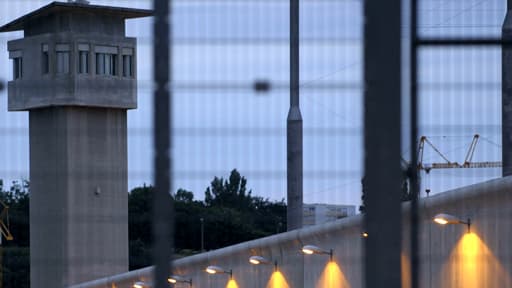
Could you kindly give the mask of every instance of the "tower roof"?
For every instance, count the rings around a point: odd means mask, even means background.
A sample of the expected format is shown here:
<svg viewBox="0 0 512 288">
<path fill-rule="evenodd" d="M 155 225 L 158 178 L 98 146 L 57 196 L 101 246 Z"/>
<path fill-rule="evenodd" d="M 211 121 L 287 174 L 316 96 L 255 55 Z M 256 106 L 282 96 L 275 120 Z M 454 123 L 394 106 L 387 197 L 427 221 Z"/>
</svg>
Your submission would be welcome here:
<svg viewBox="0 0 512 288">
<path fill-rule="evenodd" d="M 39 18 L 54 14 L 66 12 L 76 12 L 100 14 L 107 16 L 116 16 L 125 19 L 137 18 L 150 16 L 154 13 L 152 10 L 129 8 L 108 6 L 92 5 L 81 2 L 53 2 L 49 4 L 16 19 L 0 27 L 0 32 L 8 32 L 22 30 L 26 27 L 27 24 Z"/>
</svg>

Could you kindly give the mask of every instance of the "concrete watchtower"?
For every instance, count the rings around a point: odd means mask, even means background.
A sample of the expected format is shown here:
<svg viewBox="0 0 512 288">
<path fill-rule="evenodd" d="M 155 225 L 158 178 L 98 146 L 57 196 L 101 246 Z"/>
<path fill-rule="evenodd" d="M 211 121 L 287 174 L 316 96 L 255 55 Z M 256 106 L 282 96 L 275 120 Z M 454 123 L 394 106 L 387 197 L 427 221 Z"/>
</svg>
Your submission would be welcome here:
<svg viewBox="0 0 512 288">
<path fill-rule="evenodd" d="M 125 37 L 125 19 L 150 16 L 152 11 L 146 10 L 90 5 L 85 1 L 64 3 L 54 2 L 0 27 L 0 32 L 24 30 L 24 38 L 11 41 L 7 45 L 13 65 L 13 80 L 8 83 L 8 111 L 29 111 L 30 155 L 30 241 L 31 287 L 60 287 L 127 271 L 128 267 L 127 151 L 127 109 L 136 109 L 136 39 Z"/>
</svg>

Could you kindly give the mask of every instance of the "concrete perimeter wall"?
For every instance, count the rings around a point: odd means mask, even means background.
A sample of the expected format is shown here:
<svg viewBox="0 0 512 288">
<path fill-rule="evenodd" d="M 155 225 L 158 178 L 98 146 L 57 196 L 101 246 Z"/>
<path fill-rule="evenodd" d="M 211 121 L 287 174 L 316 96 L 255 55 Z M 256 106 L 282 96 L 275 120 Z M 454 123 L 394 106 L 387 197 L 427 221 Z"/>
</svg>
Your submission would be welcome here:
<svg viewBox="0 0 512 288">
<path fill-rule="evenodd" d="M 296 230 L 181 259 L 174 261 L 174 273 L 192 279 L 194 287 L 208 288 L 212 287 L 241 288 L 270 288 L 281 287 L 303 288 L 322 287 L 326 288 L 355 287 L 363 287 L 363 251 L 365 239 L 361 237 L 363 216 L 358 215 L 330 223 Z M 447 288 L 512 287 L 512 177 L 507 177 L 435 195 L 420 202 L 421 224 L 420 231 L 421 249 L 420 253 L 421 259 L 420 275 L 421 287 Z M 152 267 L 138 270 L 105 278 L 75 286 L 75 288 L 95 287 L 99 288 L 130 287 L 138 280 L 151 284 Z M 410 264 L 408 247 L 409 241 L 408 204 L 403 207 L 402 279 L 402 287 L 409 287 Z M 471 229 L 469 234 L 466 225 L 439 226 L 431 221 L 434 215 L 441 212 L 456 215 L 462 218 L 471 218 Z M 327 255 L 302 255 L 299 251 L 304 244 L 310 244 L 335 251 L 332 262 Z M 278 262 L 278 271 L 274 272 L 273 265 L 250 265 L 247 259 L 252 255 L 260 255 Z M 217 265 L 233 271 L 233 278 L 230 282 L 228 274 L 210 275 L 203 271 L 209 265 Z M 185 282 L 174 287 L 190 287 Z M 305 266 L 298 268 L 301 258 Z"/>
</svg>

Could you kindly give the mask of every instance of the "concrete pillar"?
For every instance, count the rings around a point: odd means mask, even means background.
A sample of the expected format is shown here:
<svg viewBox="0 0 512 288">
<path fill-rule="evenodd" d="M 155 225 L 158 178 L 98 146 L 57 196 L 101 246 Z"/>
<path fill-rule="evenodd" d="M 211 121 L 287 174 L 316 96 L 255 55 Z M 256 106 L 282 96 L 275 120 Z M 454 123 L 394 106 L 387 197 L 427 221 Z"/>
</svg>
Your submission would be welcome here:
<svg viewBox="0 0 512 288">
<path fill-rule="evenodd" d="M 502 172 L 503 177 L 512 175 L 512 45 L 503 45 L 502 48 L 502 161 L 503 165 Z M 508 41 L 512 41 L 512 10 L 512 0 L 508 0 L 507 5 L 507 11 L 502 28 L 502 39 Z"/>
<path fill-rule="evenodd" d="M 303 222 L 303 135 L 302 118 L 300 110 L 299 96 L 300 92 L 300 59 L 299 46 L 300 42 L 299 15 L 299 0 L 290 0 L 290 107 L 287 119 L 287 231 L 302 228 Z M 300 288 L 304 287 L 304 255 L 297 255 L 295 262 L 297 267 L 295 271 L 297 277 L 290 283 L 291 287 Z"/>
</svg>

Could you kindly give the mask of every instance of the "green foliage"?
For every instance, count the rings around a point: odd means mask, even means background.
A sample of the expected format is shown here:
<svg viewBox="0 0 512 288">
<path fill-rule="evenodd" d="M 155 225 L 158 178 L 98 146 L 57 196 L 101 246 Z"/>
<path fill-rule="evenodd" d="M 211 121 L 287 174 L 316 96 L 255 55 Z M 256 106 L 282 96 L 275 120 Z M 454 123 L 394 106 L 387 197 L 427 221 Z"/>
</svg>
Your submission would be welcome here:
<svg viewBox="0 0 512 288">
<path fill-rule="evenodd" d="M 30 260 L 29 247 L 0 247 L 1 258 L 2 262 L 2 279 L 3 287 L 9 287 L 30 288 Z"/>
<path fill-rule="evenodd" d="M 242 209 L 243 208 L 248 208 L 251 206 L 252 196 L 251 198 L 252 190 L 247 191 L 246 185 L 247 181 L 245 177 L 242 177 L 238 171 L 235 169 L 231 171 L 229 179 L 226 179 L 215 177 L 205 192 L 205 204 L 210 207 L 219 206 Z"/>
<path fill-rule="evenodd" d="M 208 228 L 206 232 L 209 240 L 205 244 L 206 249 L 215 249 L 245 241 L 270 235 L 277 232 L 285 225 L 286 213 L 286 206 L 283 199 L 281 202 L 272 202 L 261 197 L 252 197 L 252 190 L 247 190 L 247 181 L 236 169 L 232 170 L 228 179 L 215 177 L 205 192 L 205 203 L 208 213 L 205 219 L 205 224 Z"/>
<path fill-rule="evenodd" d="M 137 269 L 149 266 L 152 264 L 151 261 L 151 244 L 143 242 L 140 238 L 132 239 L 130 237 L 129 246 L 129 266 L 131 270 Z"/>
<path fill-rule="evenodd" d="M 412 194 L 409 188 L 409 177 L 406 170 L 402 174 L 402 185 L 400 193 L 401 193 L 401 201 L 404 202 L 412 200 Z M 367 188 L 368 182 L 367 184 L 366 176 L 364 176 L 361 180 L 361 185 L 362 189 L 361 198 L 362 204 L 359 208 L 360 213 L 365 213 L 366 209 L 366 201 L 365 197 L 367 193 Z"/>
<path fill-rule="evenodd" d="M 151 265 L 151 245 L 152 241 L 151 218 L 152 192 L 154 191 L 153 187 L 144 185 L 143 187 L 139 187 L 132 190 L 129 195 L 128 208 L 129 232 L 129 257 L 130 269 L 137 269 Z"/>
<path fill-rule="evenodd" d="M 286 206 L 283 200 L 279 202 L 272 202 L 267 199 L 252 196 L 252 192 L 247 189 L 247 180 L 236 170 L 232 170 L 228 179 L 215 177 L 205 192 L 205 202 L 194 200 L 194 192 L 178 189 L 174 196 L 175 217 L 174 244 L 177 257 L 190 255 L 201 251 L 201 219 L 203 219 L 204 237 L 204 250 L 211 250 L 262 237 L 281 232 L 286 225 Z M 146 266 L 151 263 L 151 210 L 153 187 L 145 186 L 131 190 L 129 198 L 130 244 L 130 270 Z"/>
<path fill-rule="evenodd" d="M 24 247 L 29 247 L 29 182 L 25 180 L 20 182 L 14 181 L 8 191 L 2 191 L 0 194 L 0 200 L 6 204 L 9 208 L 9 217 L 8 219 L 11 232 L 15 240 L 10 241 L 3 241 L 1 246 Z"/>
<path fill-rule="evenodd" d="M 2 239 L 2 244 L 0 248 L 0 255 L 2 270 L 2 287 L 30 287 L 30 278 L 29 229 L 29 182 L 25 180 L 19 182 L 15 180 L 11 185 L 10 189 L 6 191 L 2 181 L 0 179 L 0 200 L 6 204 L 9 208 L 9 228 L 15 240 L 9 241 Z"/>
<path fill-rule="evenodd" d="M 175 201 L 189 204 L 193 202 L 193 198 L 194 198 L 193 192 L 188 191 L 180 188 L 180 189 L 177 190 L 175 197 Z"/>
<path fill-rule="evenodd" d="M 234 169 L 227 179 L 215 177 L 205 192 L 205 201 L 194 200 L 194 193 L 183 189 L 178 189 L 174 197 L 174 215 L 175 227 L 174 240 L 177 257 L 191 255 L 201 251 L 201 219 L 203 219 L 204 235 L 204 249 L 210 250 L 277 233 L 282 232 L 286 226 L 286 205 L 284 200 L 273 202 L 261 197 L 253 196 L 251 190 L 247 190 L 247 179 Z M 2 266 L 4 271 L 3 287 L 29 287 L 29 191 L 30 187 L 28 181 L 13 182 L 8 191 L 0 179 L 0 199 L 9 207 L 10 229 L 14 237 L 14 241 L 3 241 L 1 251 L 3 258 Z M 151 211 L 154 189 L 150 186 L 144 186 L 133 189 L 129 194 L 128 212 L 129 216 L 129 237 L 130 269 L 135 269 L 151 265 L 152 225 L 152 218 Z"/>
</svg>

